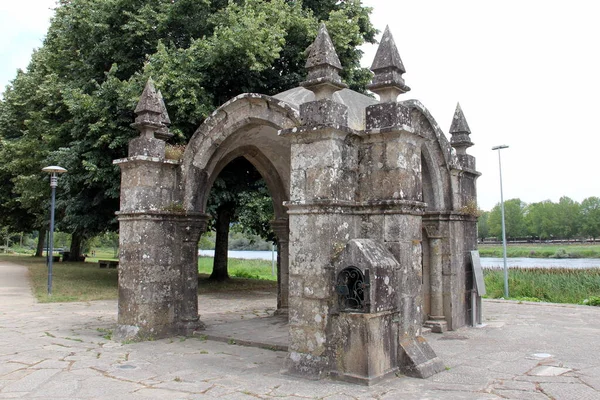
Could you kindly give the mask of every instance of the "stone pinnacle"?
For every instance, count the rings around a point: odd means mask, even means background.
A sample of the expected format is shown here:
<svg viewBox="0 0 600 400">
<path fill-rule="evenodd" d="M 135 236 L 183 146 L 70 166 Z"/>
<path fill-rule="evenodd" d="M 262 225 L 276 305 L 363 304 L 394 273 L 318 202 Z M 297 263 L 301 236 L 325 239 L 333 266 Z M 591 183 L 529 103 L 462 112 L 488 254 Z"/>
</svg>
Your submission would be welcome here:
<svg viewBox="0 0 600 400">
<path fill-rule="evenodd" d="M 162 114 L 162 108 L 160 99 L 156 90 L 153 82 L 151 78 L 149 78 L 146 84 L 139 101 L 136 107 L 134 112 L 138 115 L 147 112 L 159 114 Z"/>
<path fill-rule="evenodd" d="M 367 86 L 368 89 L 379 95 L 381 102 L 392 102 L 396 101 L 397 96 L 410 90 L 410 88 L 406 85 L 402 76 L 406 71 L 392 35 L 387 25 L 374 59 L 371 69 L 374 73 L 372 83 Z"/>
<path fill-rule="evenodd" d="M 170 132 L 168 127 L 171 123 L 161 91 L 159 90 L 157 94 L 160 101 L 161 110 L 160 121 L 164 126 L 156 131 L 155 130 L 154 136 L 158 139 L 162 139 L 166 141 L 167 140 L 174 136 L 173 133 Z"/>
<path fill-rule="evenodd" d="M 306 80 L 300 84 L 307 89 L 313 91 L 317 100 L 331 97 L 334 92 L 347 87 L 341 80 L 339 73 L 342 67 L 330 37 L 327 31 L 325 24 L 321 23 L 316 39 L 309 48 L 309 53 L 305 67 L 308 71 L 308 75 Z"/>
<path fill-rule="evenodd" d="M 463 112 L 461 108 L 459 103 L 458 103 L 455 111 L 450 129 L 450 132 L 452 136 L 451 141 L 452 147 L 456 148 L 458 153 L 464 153 L 467 148 L 473 145 L 471 141 L 469 136 L 471 132 Z"/>
</svg>

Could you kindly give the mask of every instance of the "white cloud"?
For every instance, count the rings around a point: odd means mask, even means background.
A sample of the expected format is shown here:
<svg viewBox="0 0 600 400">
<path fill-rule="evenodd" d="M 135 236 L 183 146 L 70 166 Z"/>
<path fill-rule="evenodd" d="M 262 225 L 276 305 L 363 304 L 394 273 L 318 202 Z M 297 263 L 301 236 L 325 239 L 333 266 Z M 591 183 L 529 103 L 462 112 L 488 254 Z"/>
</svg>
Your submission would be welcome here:
<svg viewBox="0 0 600 400">
<path fill-rule="evenodd" d="M 17 68 L 25 69 L 29 62 L 33 50 L 41 46 L 49 24 L 49 20 L 53 13 L 52 9 L 55 4 L 55 0 L 23 0 L 13 1 L 3 0 L 0 4 L 0 58 L 2 62 L 0 66 L 0 90 L 3 91 L 5 86 L 15 77 Z"/>
</svg>

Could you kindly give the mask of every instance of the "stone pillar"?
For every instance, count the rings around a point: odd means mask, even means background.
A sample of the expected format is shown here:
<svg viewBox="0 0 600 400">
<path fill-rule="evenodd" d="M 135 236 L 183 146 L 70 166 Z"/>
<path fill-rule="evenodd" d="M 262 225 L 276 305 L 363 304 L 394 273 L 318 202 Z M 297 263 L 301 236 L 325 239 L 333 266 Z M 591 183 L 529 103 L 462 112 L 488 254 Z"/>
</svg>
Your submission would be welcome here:
<svg viewBox="0 0 600 400">
<path fill-rule="evenodd" d="M 466 150 L 473 145 L 470 138 L 471 132 L 461 107 L 458 103 L 456 109 L 450 129 L 452 146 L 456 151 L 458 166 L 451 171 L 454 187 L 458 189 L 453 194 L 454 215 L 450 224 L 450 231 L 454 240 L 451 244 L 452 264 L 451 272 L 448 276 L 447 291 L 447 309 L 445 309 L 446 318 L 450 329 L 466 325 L 470 319 L 471 291 L 472 271 L 469 251 L 477 249 L 477 231 L 476 220 L 478 213 L 476 186 L 476 179 L 481 175 L 475 170 L 476 166 L 475 157 L 467 154 Z"/>
<path fill-rule="evenodd" d="M 387 26 L 371 68 L 374 73 L 372 83 L 367 87 L 380 96 L 380 103 L 366 107 L 366 129 L 361 151 L 360 180 L 360 197 L 365 209 L 374 214 L 383 214 L 383 225 L 378 237 L 383 239 L 384 244 L 399 262 L 399 267 L 393 271 L 395 275 L 391 281 L 398 282 L 393 321 L 397 321 L 396 336 L 398 343 L 397 363 L 402 372 L 407 375 L 424 378 L 443 370 L 443 364 L 420 334 L 422 318 L 422 217 L 425 205 L 422 201 L 421 148 L 424 139 L 413 130 L 410 109 L 395 100 L 399 95 L 410 90 L 402 77 L 405 70 L 390 32 Z"/>
<path fill-rule="evenodd" d="M 272 228 L 277 238 L 277 272 L 278 288 L 277 313 L 287 314 L 289 306 L 289 219 L 278 219 L 271 222 Z"/>
<path fill-rule="evenodd" d="M 323 23 L 310 51 L 306 66 L 308 70 L 307 80 L 301 84 L 314 93 L 317 100 L 300 105 L 301 126 L 279 132 L 291 140 L 291 164 L 290 201 L 286 204 L 289 210 L 289 270 L 290 274 L 289 315 L 290 344 L 286 365 L 288 373 L 316 379 L 325 377 L 331 372 L 331 335 L 328 329 L 333 293 L 331 262 L 333 258 L 356 233 L 355 216 L 348 212 L 348 206 L 355 202 L 357 149 L 353 142 L 354 132 L 347 127 L 348 111 L 346 106 L 335 102 L 331 98 L 332 93 L 345 87 L 338 74 L 341 65 Z"/>
<path fill-rule="evenodd" d="M 197 311 L 197 242 L 199 234 L 206 222 L 206 215 L 183 210 L 180 191 L 178 187 L 179 162 L 165 159 L 165 141 L 156 137 L 155 133 L 160 131 L 159 137 L 165 138 L 170 135 L 167 128 L 168 116 L 162 100 L 149 79 L 135 111 L 137 115 L 134 125 L 141 135 L 129 142 L 129 158 L 114 161 L 121 169 L 121 200 L 118 214 L 120 234 L 119 298 L 118 324 L 114 337 L 120 340 L 143 340 L 189 333 L 200 326 Z"/>
<path fill-rule="evenodd" d="M 431 311 L 430 318 L 436 320 L 443 319 L 444 317 L 443 309 L 442 264 L 442 257 L 441 238 L 429 238 L 430 258 L 431 305 Z"/>
<path fill-rule="evenodd" d="M 183 335 L 189 336 L 196 330 L 203 328 L 203 324 L 199 321 L 198 308 L 198 242 L 201 235 L 205 232 L 207 227 L 208 215 L 196 215 L 195 218 L 181 218 L 178 229 L 182 234 L 180 257 L 179 262 L 182 268 L 182 299 L 178 316 L 180 331 Z"/>
<path fill-rule="evenodd" d="M 443 237 L 439 234 L 440 230 L 438 226 L 434 224 L 427 224 L 425 227 L 428 237 L 430 253 L 430 314 L 428 319 L 424 324 L 424 326 L 431 328 L 432 332 L 439 333 L 443 333 L 448 329 L 448 325 L 446 319 L 444 307 L 444 288 L 443 263 Z"/>
</svg>

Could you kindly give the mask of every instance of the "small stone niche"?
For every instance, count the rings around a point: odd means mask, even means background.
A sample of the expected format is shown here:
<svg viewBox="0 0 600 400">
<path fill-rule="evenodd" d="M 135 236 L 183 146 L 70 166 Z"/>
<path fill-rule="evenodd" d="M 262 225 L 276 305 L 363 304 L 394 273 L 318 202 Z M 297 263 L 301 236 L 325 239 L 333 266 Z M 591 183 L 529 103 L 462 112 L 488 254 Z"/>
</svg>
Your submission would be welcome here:
<svg viewBox="0 0 600 400">
<path fill-rule="evenodd" d="M 349 241 L 334 263 L 336 306 L 332 316 L 332 361 L 335 366 L 332 376 L 342 380 L 370 385 L 398 371 L 398 326 L 400 315 L 396 302 L 397 280 L 396 276 L 399 264 L 392 254 L 380 243 L 369 239 L 354 239 Z"/>
</svg>

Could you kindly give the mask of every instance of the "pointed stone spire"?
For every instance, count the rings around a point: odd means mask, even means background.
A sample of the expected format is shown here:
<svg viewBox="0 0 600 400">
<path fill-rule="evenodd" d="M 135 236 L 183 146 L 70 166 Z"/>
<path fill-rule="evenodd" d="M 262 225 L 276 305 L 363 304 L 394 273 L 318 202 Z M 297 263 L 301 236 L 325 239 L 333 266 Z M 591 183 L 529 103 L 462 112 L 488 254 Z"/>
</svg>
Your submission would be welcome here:
<svg viewBox="0 0 600 400">
<path fill-rule="evenodd" d="M 171 123 L 161 91 L 159 90 L 157 94 L 160 101 L 161 112 L 160 121 L 164 126 L 154 133 L 155 137 L 166 141 L 167 140 L 174 136 L 169 130 L 169 126 Z"/>
<path fill-rule="evenodd" d="M 386 27 L 374 59 L 371 70 L 375 73 L 371 83 L 367 88 L 380 96 L 380 102 L 395 102 L 398 95 L 409 91 L 410 89 L 405 83 L 401 75 L 406 72 L 388 25 Z"/>
<path fill-rule="evenodd" d="M 132 126 L 140 132 L 140 135 L 149 138 L 154 138 L 154 132 L 166 126 L 162 122 L 163 106 L 162 108 L 161 99 L 156 91 L 154 84 L 151 78 L 149 78 L 146 84 L 139 101 L 135 109 L 136 118 Z"/>
<path fill-rule="evenodd" d="M 308 49 L 309 53 L 305 67 L 308 71 L 307 80 L 301 83 L 303 87 L 314 92 L 317 100 L 330 98 L 334 92 L 347 87 L 341 80 L 339 73 L 342 67 L 330 37 L 327 31 L 325 24 L 321 23 L 316 39 Z"/>
<path fill-rule="evenodd" d="M 450 129 L 451 136 L 451 144 L 456 150 L 458 154 L 466 154 L 466 149 L 474 144 L 470 141 L 470 134 L 471 132 L 463 112 L 461 108 L 459 103 L 458 103 L 455 111 Z"/>
<path fill-rule="evenodd" d="M 171 123 L 170 117 L 169 117 L 164 100 L 164 98 L 160 90 L 159 90 L 157 94 L 160 101 L 161 111 L 161 122 L 166 125 L 170 125 Z"/>
<path fill-rule="evenodd" d="M 154 85 L 152 78 L 149 78 L 145 86 L 139 101 L 134 112 L 138 115 L 148 112 L 151 113 L 156 113 L 160 114 L 162 112 L 161 108 L 160 99 Z"/>
</svg>

